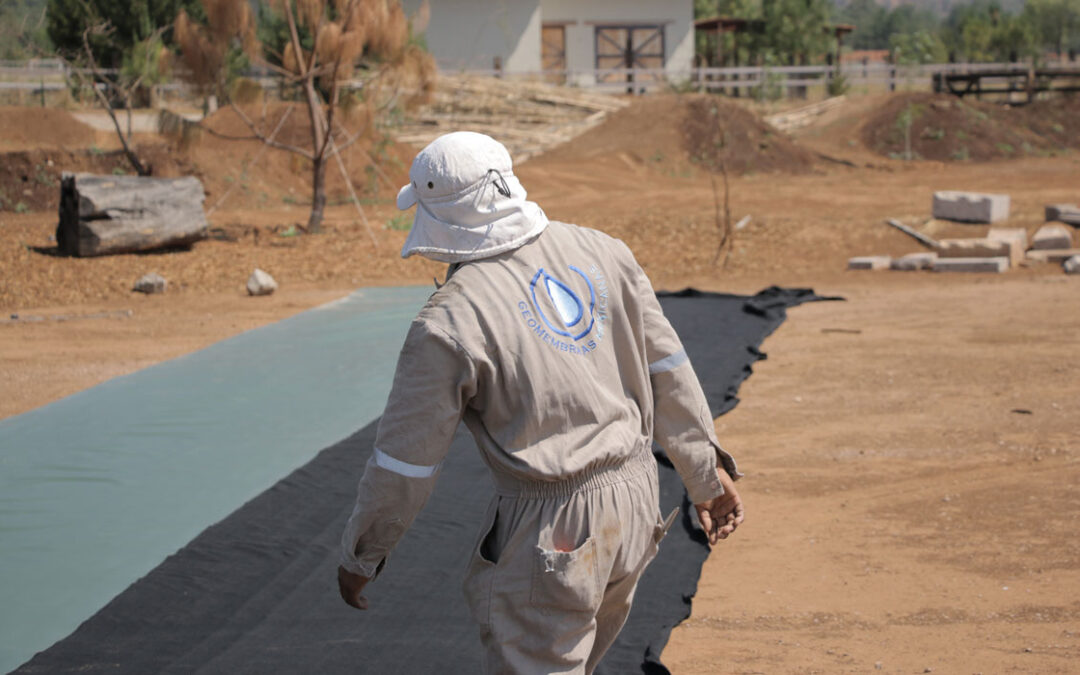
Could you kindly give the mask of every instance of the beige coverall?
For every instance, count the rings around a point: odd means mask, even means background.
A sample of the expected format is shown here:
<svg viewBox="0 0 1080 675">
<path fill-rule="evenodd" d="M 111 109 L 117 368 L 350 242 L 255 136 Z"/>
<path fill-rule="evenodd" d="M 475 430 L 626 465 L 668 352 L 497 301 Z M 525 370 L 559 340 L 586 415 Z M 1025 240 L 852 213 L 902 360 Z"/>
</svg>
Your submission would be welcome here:
<svg viewBox="0 0 1080 675">
<path fill-rule="evenodd" d="M 464 264 L 434 293 L 412 324 L 398 362 L 393 386 L 342 542 L 342 566 L 354 573 L 373 578 L 431 493 L 458 422 L 464 419 L 493 475 L 497 493 L 488 510 L 465 581 L 465 596 L 481 631 L 487 673 L 591 673 L 625 622 L 638 580 L 671 522 L 659 514 L 656 464 L 649 446 L 653 438 L 665 449 L 696 504 L 724 493 L 716 474 L 718 463 L 734 478 L 739 475 L 731 458 L 717 443 L 708 406 L 681 343 L 664 316 L 648 280 L 624 243 L 597 231 L 552 221 L 543 233 L 516 250 Z"/>
</svg>

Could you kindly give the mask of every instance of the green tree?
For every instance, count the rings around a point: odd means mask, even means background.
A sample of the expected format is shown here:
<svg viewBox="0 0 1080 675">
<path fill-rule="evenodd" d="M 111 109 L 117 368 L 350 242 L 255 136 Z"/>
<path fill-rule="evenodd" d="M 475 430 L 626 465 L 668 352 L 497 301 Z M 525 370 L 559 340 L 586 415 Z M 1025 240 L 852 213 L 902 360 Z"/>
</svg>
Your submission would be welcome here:
<svg viewBox="0 0 1080 675">
<path fill-rule="evenodd" d="M 45 12 L 45 0 L 0 0 L 0 59 L 8 59 L 17 60 L 41 56 L 53 50 L 46 31 Z"/>
<path fill-rule="evenodd" d="M 762 18 L 764 22 L 763 46 L 778 57 L 781 62 L 791 64 L 806 64 L 821 59 L 832 46 L 833 38 L 829 30 L 832 0 L 762 0 Z"/>
<path fill-rule="evenodd" d="M 71 55 L 83 52 L 83 35 L 89 26 L 108 25 L 112 29 L 108 34 L 98 33 L 91 37 L 90 44 L 94 59 L 100 67 L 118 68 L 133 47 L 158 33 L 167 44 L 172 44 L 170 35 L 161 33 L 161 29 L 170 27 L 181 9 L 202 17 L 202 12 L 198 0 L 47 0 L 46 20 L 48 37 L 61 53 Z"/>
<path fill-rule="evenodd" d="M 1060 58 L 1066 50 L 1077 45 L 1080 34 L 1080 0 L 1028 0 L 1025 5 L 1023 14 L 1034 32 L 1040 46 L 1054 50 Z"/>
<path fill-rule="evenodd" d="M 890 38 L 890 50 L 893 62 L 900 64 L 915 64 L 938 63 L 944 62 L 947 56 L 945 45 L 936 33 L 924 29 L 909 33 L 895 33 Z"/>
</svg>

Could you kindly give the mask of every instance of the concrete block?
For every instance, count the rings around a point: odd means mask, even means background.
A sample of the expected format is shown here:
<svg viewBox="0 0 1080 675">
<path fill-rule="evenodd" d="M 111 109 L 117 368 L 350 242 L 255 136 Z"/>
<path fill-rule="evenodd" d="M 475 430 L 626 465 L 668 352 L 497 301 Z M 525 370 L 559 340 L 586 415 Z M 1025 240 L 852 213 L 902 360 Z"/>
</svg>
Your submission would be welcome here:
<svg viewBox="0 0 1080 675">
<path fill-rule="evenodd" d="M 1005 257 L 1013 260 L 1014 255 L 1017 255 L 1016 261 L 1023 260 L 1023 249 L 1019 249 L 1018 254 L 1014 254 L 1013 249 L 1019 247 L 1007 241 L 993 240 L 987 238 L 971 238 L 967 239 L 939 239 L 938 258 L 984 258 Z"/>
<path fill-rule="evenodd" d="M 1067 249 L 1072 248 L 1073 244 L 1072 233 L 1071 228 L 1065 225 L 1055 224 L 1048 224 L 1040 227 L 1033 237 L 1032 244 L 1032 248 L 1036 250 L 1061 249 Z"/>
<path fill-rule="evenodd" d="M 863 256 L 859 257 L 850 258 L 848 262 L 848 270 L 880 270 L 889 269 L 892 259 L 888 256 Z"/>
<path fill-rule="evenodd" d="M 938 259 L 938 254 L 934 252 L 920 252 L 905 255 L 891 261 L 891 269 L 901 271 L 915 271 L 919 270 L 932 269 L 934 262 Z"/>
<path fill-rule="evenodd" d="M 933 271 L 938 272 L 978 272 L 1001 273 L 1009 270 L 1009 261 L 1008 257 L 973 258 L 939 258 L 934 262 Z"/>
<path fill-rule="evenodd" d="M 1054 221 L 1063 221 L 1068 217 L 1080 219 L 1080 208 L 1075 204 L 1052 204 L 1045 206 L 1045 221 L 1049 222 Z"/>
<path fill-rule="evenodd" d="M 1028 261 L 1039 262 L 1062 263 L 1073 256 L 1080 254 L 1080 249 L 1046 249 L 1042 250 L 1032 250 L 1027 252 L 1026 256 Z"/>
<path fill-rule="evenodd" d="M 1008 228 L 990 227 L 985 238 L 996 241 L 1008 241 L 1010 242 L 1017 241 L 1022 250 L 1026 250 L 1028 245 L 1027 231 L 1022 228 Z"/>
<path fill-rule="evenodd" d="M 1063 264 L 1063 268 L 1066 274 L 1080 274 L 1080 253 L 1067 259 Z"/>
<path fill-rule="evenodd" d="M 1008 219 L 1010 208 L 1010 195 L 974 193 L 951 191 L 940 191 L 933 194 L 932 217 L 961 222 L 984 223 L 993 223 Z"/>
</svg>

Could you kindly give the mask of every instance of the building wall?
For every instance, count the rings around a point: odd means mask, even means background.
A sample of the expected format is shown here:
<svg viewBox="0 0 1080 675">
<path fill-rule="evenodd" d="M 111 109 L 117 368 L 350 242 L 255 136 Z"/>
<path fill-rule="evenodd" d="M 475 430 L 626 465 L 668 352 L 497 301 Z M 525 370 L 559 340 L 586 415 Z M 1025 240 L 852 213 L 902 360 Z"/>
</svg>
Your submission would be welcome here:
<svg viewBox="0 0 1080 675">
<path fill-rule="evenodd" d="M 694 48 L 693 0 L 540 0 L 542 23 L 566 23 L 567 65 L 570 83 L 588 86 L 594 82 L 590 72 L 595 68 L 595 24 L 641 24 L 650 23 L 664 25 L 665 53 L 665 69 L 672 79 L 686 79 L 693 64 Z"/>
<path fill-rule="evenodd" d="M 484 70 L 493 68 L 496 56 L 501 59 L 503 69 L 507 72 L 535 72 L 540 70 L 540 29 L 541 19 L 540 0 L 429 0 L 431 16 L 425 35 L 428 48 L 443 72 L 467 69 Z M 420 7 L 422 0 L 402 0 L 407 14 L 412 15 Z"/>
</svg>

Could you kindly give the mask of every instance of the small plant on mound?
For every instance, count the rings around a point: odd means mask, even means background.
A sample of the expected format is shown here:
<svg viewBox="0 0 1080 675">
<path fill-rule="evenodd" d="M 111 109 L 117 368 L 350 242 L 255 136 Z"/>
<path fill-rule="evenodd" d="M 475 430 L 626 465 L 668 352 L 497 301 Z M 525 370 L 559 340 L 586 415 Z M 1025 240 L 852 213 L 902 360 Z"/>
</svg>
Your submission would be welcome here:
<svg viewBox="0 0 1080 675">
<path fill-rule="evenodd" d="M 402 213 L 391 217 L 386 223 L 386 229 L 397 231 L 408 231 L 412 225 L 412 218 L 410 214 L 406 213 Z"/>
<path fill-rule="evenodd" d="M 850 89 L 849 79 L 842 72 L 837 71 L 829 78 L 826 87 L 827 92 L 830 97 L 840 96 L 845 95 Z"/>
</svg>

